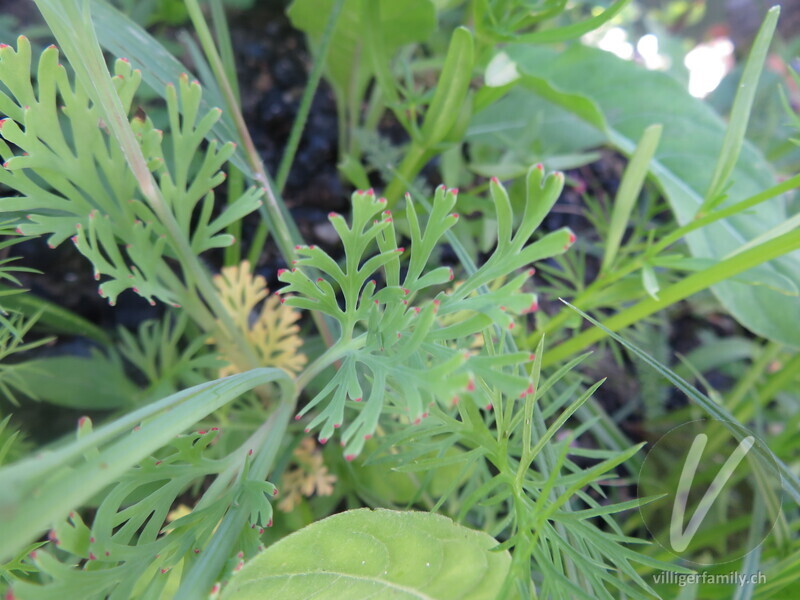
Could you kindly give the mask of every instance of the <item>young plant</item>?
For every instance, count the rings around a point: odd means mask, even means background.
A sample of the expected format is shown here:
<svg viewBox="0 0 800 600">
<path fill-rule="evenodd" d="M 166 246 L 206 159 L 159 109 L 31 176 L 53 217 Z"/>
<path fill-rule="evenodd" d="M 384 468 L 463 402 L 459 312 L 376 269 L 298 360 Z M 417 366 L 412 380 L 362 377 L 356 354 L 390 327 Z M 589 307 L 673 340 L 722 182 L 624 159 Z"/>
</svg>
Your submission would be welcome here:
<svg viewBox="0 0 800 600">
<path fill-rule="evenodd" d="M 528 352 L 512 352 L 493 356 L 469 349 L 475 336 L 495 327 L 503 337 L 516 325 L 515 316 L 537 310 L 536 295 L 521 289 L 533 272 L 528 265 L 566 251 L 575 239 L 570 230 L 560 230 L 530 244 L 531 236 L 558 196 L 563 185 L 563 175 L 556 173 L 545 178 L 541 165 L 529 171 L 526 210 L 516 229 L 507 192 L 496 179 L 490 191 L 498 214 L 500 240 L 494 254 L 478 269 L 446 292 L 440 288 L 454 281 L 454 271 L 448 267 L 429 268 L 430 259 L 445 232 L 460 218 L 454 211 L 458 191 L 437 188 L 429 217 L 422 223 L 413 200 L 407 196 L 406 211 L 410 241 L 408 248 L 398 247 L 394 220 L 385 200 L 370 190 L 352 195 L 353 217 L 350 225 L 337 213 L 328 217 L 342 240 L 345 253 L 344 265 L 340 266 L 319 247 L 298 247 L 300 258 L 292 269 L 280 272 L 279 279 L 289 284 L 280 290 L 286 304 L 308 310 L 320 311 L 332 317 L 339 323 L 339 339 L 330 350 L 342 363 L 335 376 L 301 411 L 299 418 L 321 405 L 321 410 L 310 420 L 307 431 L 321 426 L 319 438 L 324 444 L 344 422 L 346 407 L 364 406 L 355 419 L 340 434 L 347 458 L 354 459 L 373 435 L 383 410 L 389 408 L 409 423 L 419 424 L 433 405 L 450 406 L 464 396 L 473 397 L 479 383 L 494 392 L 524 397 L 530 385 L 519 369 L 529 358 Z"/>
</svg>

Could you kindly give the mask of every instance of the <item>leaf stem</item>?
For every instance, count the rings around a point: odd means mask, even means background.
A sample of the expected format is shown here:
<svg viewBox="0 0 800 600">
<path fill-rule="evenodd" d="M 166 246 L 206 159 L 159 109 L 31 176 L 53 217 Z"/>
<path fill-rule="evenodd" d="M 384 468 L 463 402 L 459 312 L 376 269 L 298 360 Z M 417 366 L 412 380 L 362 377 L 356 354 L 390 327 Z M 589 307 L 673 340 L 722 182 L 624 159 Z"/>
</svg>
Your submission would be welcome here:
<svg viewBox="0 0 800 600">
<path fill-rule="evenodd" d="M 333 33 L 345 0 L 335 0 L 333 5 L 315 57 L 315 62 L 305 87 L 297 115 L 294 120 L 291 132 L 276 175 L 276 185 L 279 192 L 283 192 L 310 110 L 313 99 L 321 79 Z M 263 222 L 260 226 L 264 226 Z"/>
<path fill-rule="evenodd" d="M 585 309 L 598 292 L 641 268 L 667 248 L 689 234 L 715 222 L 745 211 L 781 194 L 792 190 L 800 186 L 800 175 L 796 175 L 768 189 L 727 207 L 703 214 L 699 214 L 690 222 L 672 231 L 644 253 L 620 268 L 609 272 L 594 280 L 584 291 L 577 295 L 571 303 L 578 308 Z M 543 336 L 559 329 L 574 313 L 567 308 L 563 309 L 528 338 L 529 343 L 534 344 Z"/>
<path fill-rule="evenodd" d="M 232 86 L 226 74 L 225 69 L 197 0 L 186 0 L 185 4 L 213 73 L 218 82 L 229 112 L 233 119 L 239 138 L 242 142 L 248 162 L 256 182 L 263 189 L 266 201 L 262 215 L 272 231 L 281 254 L 288 263 L 296 259 L 295 245 L 302 241 L 297 231 L 271 183 L 245 122 Z M 333 345 L 333 337 L 325 319 L 314 312 L 312 316 L 327 346 Z"/>
<path fill-rule="evenodd" d="M 800 248 L 800 230 L 795 230 L 768 241 L 728 259 L 724 260 L 709 268 L 695 273 L 659 292 L 659 299 L 647 298 L 605 320 L 604 324 L 610 331 L 618 331 L 664 308 L 747 270 Z M 582 332 L 550 350 L 543 358 L 543 366 L 552 365 L 586 348 L 607 335 L 602 329 L 593 328 Z"/>
<path fill-rule="evenodd" d="M 175 597 L 177 599 L 192 599 L 206 597 L 209 593 L 215 580 L 221 575 L 223 567 L 235 550 L 235 545 L 246 523 L 249 513 L 249 507 L 243 503 L 233 505 L 223 518 L 205 550 L 184 577 Z M 247 480 L 263 481 L 273 466 L 290 421 L 295 403 L 293 399 L 281 401 L 271 416 L 250 439 L 255 441 L 264 440 L 260 446 L 253 448 L 253 460 L 247 474 Z"/>
</svg>

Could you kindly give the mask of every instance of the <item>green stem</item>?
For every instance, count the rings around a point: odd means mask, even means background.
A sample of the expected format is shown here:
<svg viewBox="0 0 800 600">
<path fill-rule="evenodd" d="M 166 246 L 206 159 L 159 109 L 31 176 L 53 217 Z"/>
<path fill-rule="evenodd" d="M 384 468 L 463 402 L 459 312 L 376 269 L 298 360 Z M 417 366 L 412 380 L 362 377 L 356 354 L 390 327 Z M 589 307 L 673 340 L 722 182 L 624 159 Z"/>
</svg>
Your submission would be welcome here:
<svg viewBox="0 0 800 600">
<path fill-rule="evenodd" d="M 754 413 L 758 407 L 764 407 L 769 402 L 775 398 L 775 396 L 780 390 L 788 388 L 792 380 L 800 370 L 800 353 L 796 353 L 790 357 L 779 371 L 769 376 L 765 384 L 758 390 L 756 401 L 731 405 L 731 410 L 736 418 L 741 422 L 745 422 L 751 419 Z"/>
<path fill-rule="evenodd" d="M 687 235 L 712 223 L 745 211 L 781 194 L 797 188 L 800 184 L 800 175 L 796 175 L 768 189 L 725 208 L 706 214 L 698 214 L 694 220 L 668 234 L 645 253 L 617 270 L 601 275 L 571 301 L 573 305 L 583 310 L 591 308 L 590 303 L 598 292 L 641 268 L 667 248 Z M 543 336 L 559 329 L 575 314 L 569 308 L 564 308 L 538 330 L 531 334 L 528 338 L 529 345 L 535 345 Z"/>
<path fill-rule="evenodd" d="M 393 208 L 399 200 L 404 190 L 407 189 L 417 176 L 425 164 L 428 153 L 428 149 L 415 142 L 412 142 L 396 171 L 394 176 L 384 192 L 389 208 Z"/>
<path fill-rule="evenodd" d="M 225 69 L 197 0 L 185 0 L 185 5 L 192 21 L 205 54 L 214 75 L 217 80 L 245 151 L 246 156 L 256 182 L 263 189 L 266 201 L 262 209 L 262 216 L 269 225 L 279 249 L 287 263 L 297 259 L 295 245 L 301 241 L 295 227 L 290 227 L 290 218 L 278 198 L 250 135 L 231 84 L 226 76 Z M 325 342 L 329 347 L 333 342 L 333 338 L 325 318 L 315 312 L 311 314 Z"/>
<path fill-rule="evenodd" d="M 223 518 L 204 551 L 188 573 L 184 575 L 181 585 L 175 595 L 176 599 L 192 599 L 207 597 L 216 579 L 221 575 L 224 565 L 236 550 L 235 546 L 249 517 L 249 507 L 244 504 L 234 504 Z M 289 425 L 295 404 L 294 399 L 290 401 L 282 401 L 264 425 L 256 432 L 265 442 L 259 447 L 254 449 L 253 459 L 246 478 L 253 481 L 263 481 L 271 470 Z"/>
<path fill-rule="evenodd" d="M 231 266 L 239 264 L 241 260 L 241 244 L 242 220 L 237 220 L 227 228 L 227 233 L 235 238 L 234 242 L 224 250 L 224 262 L 225 266 Z M 227 182 L 228 203 L 231 204 L 243 194 L 244 190 L 244 174 L 238 169 L 231 165 Z"/>
<path fill-rule="evenodd" d="M 216 318 L 249 361 L 251 367 L 260 366 L 251 347 L 245 342 L 221 300 L 207 270 L 195 254 L 164 199 L 143 155 L 141 147 L 131 127 L 126 113 L 114 86 L 91 22 L 88 3 L 83 4 L 84 10 L 81 15 L 77 0 L 69 2 L 57 2 L 53 0 L 36 0 L 37 6 L 62 47 L 76 73 L 76 77 L 96 104 L 113 135 L 120 147 L 145 199 L 166 230 L 171 243 L 177 254 L 186 276 L 196 287 Z M 205 328 L 209 327 L 207 321 L 199 324 Z"/>
<path fill-rule="evenodd" d="M 315 59 L 315 64 L 309 76 L 293 126 L 276 175 L 276 185 L 279 192 L 283 192 L 310 110 L 313 99 L 321 79 L 332 36 L 345 0 L 335 0 L 328 17 L 327 23 L 321 39 Z"/>
<path fill-rule="evenodd" d="M 229 29 L 222 0 L 210 0 L 211 15 L 215 33 L 225 71 L 238 105 L 240 100 L 240 94 L 236 72 L 236 63 Z"/>
<path fill-rule="evenodd" d="M 283 399 L 295 398 L 293 381 L 283 370 L 264 368 L 205 383 L 177 393 L 131 413 L 49 453 L 24 460 L 0 470 L 0 478 L 4 483 L 4 493 L 0 503 L 0 561 L 8 559 L 68 511 L 82 505 L 132 467 L 200 420 L 249 390 L 272 382 L 280 384 Z M 88 450 L 102 448 L 94 457 L 86 458 Z"/>
<path fill-rule="evenodd" d="M 296 258 L 292 237 L 287 224 L 280 209 L 278 201 L 240 110 L 233 88 L 226 74 L 224 66 L 197 0 L 185 0 L 185 6 L 194 26 L 204 52 L 226 102 L 226 106 L 233 119 L 239 137 L 242 141 L 249 165 L 253 171 L 254 178 L 264 191 L 266 200 L 265 207 L 270 217 L 270 223 L 282 253 L 288 261 Z"/>
<path fill-rule="evenodd" d="M 267 239 L 269 231 L 263 219 L 258 225 L 251 241 L 248 253 L 248 260 L 253 267 L 257 265 Z"/>
<path fill-rule="evenodd" d="M 281 444 L 284 438 L 296 405 L 298 395 L 317 374 L 335 362 L 345 354 L 364 345 L 366 341 L 366 334 L 345 343 L 338 343 L 331 347 L 306 368 L 296 380 L 292 395 L 283 399 L 268 420 L 247 439 L 232 455 L 233 461 L 226 471 L 219 475 L 198 504 L 197 509 L 210 504 L 227 488 L 240 470 L 246 457 L 253 450 L 254 458 L 246 478 L 257 481 L 263 481 L 272 469 Z M 225 563 L 235 550 L 234 546 L 239 537 L 248 517 L 248 507 L 235 505 L 225 516 L 201 557 L 185 577 L 175 597 L 192 599 L 206 596 L 220 573 Z"/>
<path fill-rule="evenodd" d="M 725 407 L 735 416 L 742 403 L 750 392 L 756 390 L 759 379 L 767 372 L 769 366 L 781 351 L 782 347 L 779 343 L 770 342 L 765 345 L 750 367 L 739 380 L 734 388 L 725 400 Z M 746 419 L 739 421 L 746 421 Z"/>
<path fill-rule="evenodd" d="M 652 314 L 711 286 L 773 259 L 800 248 L 800 230 L 796 230 L 775 238 L 728 259 L 724 260 L 709 268 L 695 273 L 659 292 L 659 299 L 648 298 L 623 311 L 605 320 L 604 324 L 610 331 L 617 331 L 639 321 Z M 597 327 L 585 331 L 550 350 L 543 358 L 543 367 L 555 364 L 574 354 L 578 353 L 606 336 L 605 332 Z"/>
<path fill-rule="evenodd" d="M 362 348 L 366 344 L 367 338 L 366 333 L 359 336 L 348 341 L 341 340 L 329 348 L 312 363 L 297 377 L 296 382 L 298 390 L 302 390 L 309 384 L 312 379 L 327 367 L 334 364 L 349 352 Z"/>
</svg>

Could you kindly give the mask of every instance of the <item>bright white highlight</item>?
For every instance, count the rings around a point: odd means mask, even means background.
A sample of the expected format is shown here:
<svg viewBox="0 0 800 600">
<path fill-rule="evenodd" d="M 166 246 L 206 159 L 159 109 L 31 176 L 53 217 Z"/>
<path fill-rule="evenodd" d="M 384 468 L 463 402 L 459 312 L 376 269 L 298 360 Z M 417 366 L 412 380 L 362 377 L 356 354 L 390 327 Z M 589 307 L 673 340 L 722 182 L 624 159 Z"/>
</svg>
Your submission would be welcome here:
<svg viewBox="0 0 800 600">
<path fill-rule="evenodd" d="M 689 91 L 693 96 L 701 98 L 706 96 L 714 90 L 732 67 L 734 45 L 728 38 L 719 38 L 710 42 L 698 45 L 685 56 L 684 63 L 690 73 L 689 86 Z"/>
<path fill-rule="evenodd" d="M 637 53 L 641 56 L 643 62 L 646 68 L 653 70 L 660 70 L 667 69 L 669 65 L 669 59 L 659 53 L 659 44 L 658 37 L 653 34 L 646 34 L 639 39 L 636 46 Z"/>
<path fill-rule="evenodd" d="M 606 31 L 602 38 L 597 42 L 597 46 L 601 49 L 610 52 L 623 59 L 629 60 L 633 58 L 634 52 L 633 45 L 627 41 L 627 32 L 623 29 L 619 27 L 613 27 Z"/>
</svg>

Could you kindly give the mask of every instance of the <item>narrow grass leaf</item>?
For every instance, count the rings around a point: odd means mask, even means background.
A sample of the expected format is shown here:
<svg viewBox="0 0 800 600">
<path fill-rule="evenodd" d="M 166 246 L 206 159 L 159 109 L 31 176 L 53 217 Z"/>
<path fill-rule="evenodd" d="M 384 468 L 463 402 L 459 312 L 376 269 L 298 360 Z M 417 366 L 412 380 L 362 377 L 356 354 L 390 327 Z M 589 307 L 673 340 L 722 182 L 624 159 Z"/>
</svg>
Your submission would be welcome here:
<svg viewBox="0 0 800 600">
<path fill-rule="evenodd" d="M 624 234 L 629 222 L 632 212 L 650 168 L 650 163 L 656 152 L 663 128 L 660 124 L 650 125 L 645 129 L 632 155 L 623 175 L 613 206 L 601 269 L 606 272 L 612 265 L 617 255 Z"/>
<path fill-rule="evenodd" d="M 654 369 L 684 393 L 691 400 L 713 418 L 722 423 L 736 439 L 740 440 L 749 435 L 749 431 L 723 406 L 716 403 L 687 382 L 678 376 L 670 369 L 587 314 L 563 300 L 562 301 L 568 306 L 619 343 Z M 800 503 L 800 480 L 784 462 L 770 450 L 764 450 L 760 444 L 753 445 L 755 455 L 776 465 L 780 474 L 785 490 L 794 498 L 796 502 Z M 768 452 L 768 457 L 760 456 L 763 452 Z"/>
<path fill-rule="evenodd" d="M 780 13 L 780 6 L 773 6 L 768 12 L 754 42 L 746 63 L 730 115 L 730 122 L 724 138 L 720 155 L 710 184 L 703 203 L 697 212 L 701 213 L 713 208 L 724 200 L 724 192 L 737 161 L 743 144 L 758 86 L 758 82 L 764 65 Z"/>
</svg>

